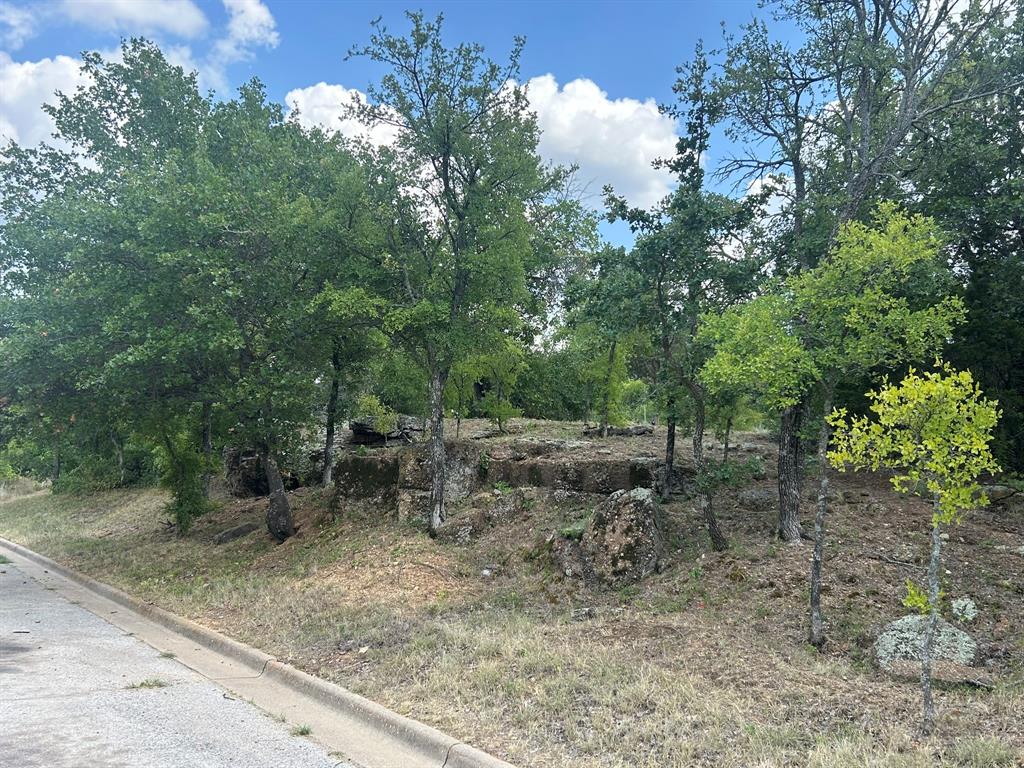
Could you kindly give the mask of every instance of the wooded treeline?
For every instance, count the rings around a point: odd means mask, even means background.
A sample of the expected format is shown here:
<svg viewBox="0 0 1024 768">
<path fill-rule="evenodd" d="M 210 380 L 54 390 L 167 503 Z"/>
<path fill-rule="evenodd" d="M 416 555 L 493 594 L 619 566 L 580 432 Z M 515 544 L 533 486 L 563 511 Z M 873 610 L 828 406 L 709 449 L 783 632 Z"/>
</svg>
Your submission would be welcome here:
<svg viewBox="0 0 1024 768">
<path fill-rule="evenodd" d="M 5 146 L 0 167 L 0 471 L 52 479 L 57 490 L 108 487 L 160 478 L 173 493 L 172 512 L 182 532 L 209 506 L 209 484 L 225 445 L 258 450 L 271 492 L 268 527 L 281 541 L 294 531 L 278 464 L 301 442 L 325 431 L 323 479 L 329 484 L 332 438 L 346 417 L 427 416 L 434 476 L 429 527 L 434 532 L 444 519 L 444 417 L 489 416 L 501 429 L 513 415 L 614 424 L 653 418 L 668 426 L 661 493 L 672 492 L 676 431 L 690 435 L 698 479 L 697 501 L 716 549 L 728 545 L 715 517 L 713 487 L 729 467 L 703 450 L 704 433 L 762 421 L 779 431 L 779 536 L 792 541 L 804 536 L 798 507 L 805 463 L 825 467 L 833 405 L 864 412 L 864 392 L 884 375 L 943 357 L 970 371 L 1003 411 L 994 448 L 1005 470 L 1024 470 L 1024 16 L 1015 0 L 988 0 L 963 9 L 947 2 L 778 0 L 767 9 L 794 21 L 799 34 L 776 37 L 771 19 L 736 30 L 711 49 L 697 48 L 680 68 L 670 112 L 681 126 L 676 155 L 660 161 L 675 177 L 674 192 L 652 209 L 639 209 L 606 187 L 601 210 L 590 210 L 575 190 L 574 169 L 547 165 L 538 154 L 539 128 L 519 79 L 519 38 L 506 62 L 493 62 L 476 44 L 445 45 L 441 23 L 410 13 L 405 35 L 375 24 L 367 43 L 349 52 L 382 63 L 388 72 L 350 112 L 366 125 L 392 125 L 396 140 L 379 146 L 300 126 L 252 80 L 231 99 L 214 98 L 145 39 L 126 41 L 118 61 L 84 55 L 88 83 L 46 107 L 56 124 L 55 141 L 39 147 Z M 600 242 L 600 217 L 626 221 L 636 237 L 629 249 Z M 718 128 L 738 150 L 717 167 L 706 164 Z M 817 508 L 815 561 L 820 564 L 825 501 Z"/>
</svg>

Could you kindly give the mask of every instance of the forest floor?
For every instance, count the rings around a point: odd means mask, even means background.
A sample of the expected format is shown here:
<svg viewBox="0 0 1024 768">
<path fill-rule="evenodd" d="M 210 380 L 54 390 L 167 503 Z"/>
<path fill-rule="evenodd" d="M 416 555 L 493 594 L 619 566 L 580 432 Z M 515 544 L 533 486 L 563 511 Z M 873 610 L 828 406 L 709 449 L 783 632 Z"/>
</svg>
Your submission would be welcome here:
<svg viewBox="0 0 1024 768">
<path fill-rule="evenodd" d="M 971 596 L 980 611 L 970 630 L 983 650 L 977 677 L 992 688 L 944 684 L 936 695 L 940 722 L 933 738 L 918 738 L 920 696 L 916 681 L 894 679 L 873 666 L 870 646 L 883 624 L 904 614 L 905 580 L 924 578 L 930 509 L 918 499 L 897 496 L 881 476 L 836 474 L 822 598 L 830 640 L 822 653 L 805 644 L 809 543 L 791 546 L 774 540 L 775 484 L 773 447 L 763 435 L 740 435 L 741 450 L 764 455 L 766 472 L 745 486 L 716 494 L 715 506 L 732 547 L 713 553 L 691 503 L 681 498 L 665 506 L 669 554 L 665 569 L 638 585 L 616 591 L 592 591 L 558 572 L 547 552 L 547 537 L 586 516 L 600 497 L 558 492 L 527 492 L 522 515 L 463 544 L 433 540 L 411 525 L 390 519 L 368 503 L 331 507 L 318 489 L 300 489 L 291 495 L 301 527 L 297 536 L 278 546 L 262 531 L 218 547 L 211 537 L 230 526 L 262 518 L 265 500 L 227 500 L 180 538 L 164 522 L 165 495 L 157 490 L 124 490 L 79 497 L 36 494 L 0 503 L 0 534 L 77 569 L 242 640 L 520 765 L 528 767 L 809 766 L 828 768 L 1024 765 L 1024 516 L 1020 506 L 992 505 L 951 529 L 944 560 L 948 597 Z M 662 434 L 647 437 L 588 439 L 583 449 L 658 456 Z M 579 425 L 526 426 L 525 432 L 578 437 Z M 809 521 L 816 482 L 807 478 L 804 517 Z M 466 504 L 485 504 L 509 490 L 498 488 Z"/>
</svg>

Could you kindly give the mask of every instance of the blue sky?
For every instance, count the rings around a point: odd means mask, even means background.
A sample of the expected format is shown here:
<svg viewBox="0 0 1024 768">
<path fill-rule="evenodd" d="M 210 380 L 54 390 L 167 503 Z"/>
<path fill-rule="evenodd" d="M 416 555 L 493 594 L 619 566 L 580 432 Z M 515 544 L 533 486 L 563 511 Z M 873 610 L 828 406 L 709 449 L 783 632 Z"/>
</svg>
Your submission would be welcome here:
<svg viewBox="0 0 1024 768">
<path fill-rule="evenodd" d="M 481 42 L 493 58 L 504 59 L 516 34 L 527 37 L 521 72 L 545 133 L 540 152 L 554 161 L 580 163 L 582 179 L 596 195 L 604 183 L 612 183 L 636 204 L 649 205 L 667 190 L 668 178 L 648 167 L 651 160 L 671 152 L 675 127 L 654 105 L 671 99 L 676 66 L 689 58 L 699 38 L 712 47 L 722 39 L 721 23 L 734 30 L 761 12 L 755 2 L 455 2 L 439 3 L 252 0 L 0 0 L 0 134 L 29 145 L 46 137 L 50 128 L 39 107 L 55 88 L 71 90 L 79 78 L 75 61 L 82 50 L 115 51 L 121 36 L 142 35 L 158 41 L 173 61 L 198 71 L 203 86 L 227 92 L 254 75 L 266 83 L 270 96 L 300 110 L 305 121 L 355 131 L 339 124 L 339 103 L 377 78 L 381 71 L 364 59 L 344 60 L 349 46 L 368 40 L 371 19 L 381 15 L 392 30 L 405 30 L 404 9 L 419 8 L 429 15 L 444 12 L 447 40 Z M 730 148 L 721 140 L 713 149 L 711 163 Z"/>
</svg>

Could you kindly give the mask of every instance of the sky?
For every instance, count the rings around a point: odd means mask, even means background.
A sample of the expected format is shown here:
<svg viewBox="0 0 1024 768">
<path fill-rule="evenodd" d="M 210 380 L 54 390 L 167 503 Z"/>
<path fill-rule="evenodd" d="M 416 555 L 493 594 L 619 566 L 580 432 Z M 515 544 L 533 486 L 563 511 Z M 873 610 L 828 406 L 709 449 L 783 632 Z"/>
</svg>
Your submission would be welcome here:
<svg viewBox="0 0 1024 768">
<path fill-rule="evenodd" d="M 299 112 L 299 119 L 352 133 L 358 128 L 340 122 L 341 103 L 380 78 L 383 70 L 363 58 L 345 59 L 349 48 L 368 41 L 371 21 L 379 15 L 392 32 L 406 31 L 405 9 L 420 9 L 429 16 L 444 13 L 446 42 L 480 42 L 492 58 L 504 62 L 517 34 L 527 38 L 520 74 L 543 132 L 539 151 L 547 160 L 580 165 L 579 179 L 597 207 L 601 188 L 610 183 L 634 205 L 651 206 L 671 188 L 666 172 L 650 167 L 653 160 L 673 154 L 677 125 L 656 106 L 671 101 L 676 67 L 690 58 L 698 39 L 713 47 L 722 40 L 722 24 L 732 31 L 762 13 L 754 1 L 684 2 L 468 2 L 351 2 L 307 0 L 0 0 L 0 138 L 31 146 L 48 138 L 53 126 L 41 108 L 55 90 L 70 91 L 81 81 L 77 60 L 83 50 L 97 50 L 114 57 L 122 37 L 143 36 L 156 41 L 171 61 L 198 72 L 201 86 L 223 96 L 256 75 L 265 83 L 270 97 Z M 731 149 L 721 136 L 712 149 L 710 164 Z M 624 231 L 606 226 L 606 236 L 621 241 Z M 386 131 L 373 137 L 386 142 Z"/>
</svg>

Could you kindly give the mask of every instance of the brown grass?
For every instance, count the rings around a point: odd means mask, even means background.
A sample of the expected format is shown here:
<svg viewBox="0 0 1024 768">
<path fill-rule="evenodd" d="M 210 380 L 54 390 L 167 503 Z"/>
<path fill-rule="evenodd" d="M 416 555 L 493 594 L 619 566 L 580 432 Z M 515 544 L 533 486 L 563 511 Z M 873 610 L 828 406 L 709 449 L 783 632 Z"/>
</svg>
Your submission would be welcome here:
<svg viewBox="0 0 1024 768">
<path fill-rule="evenodd" d="M 261 515 L 263 501 L 229 501 L 180 539 L 162 524 L 163 495 L 153 490 L 112 492 L 84 498 L 34 496 L 0 504 L 0 534 L 229 634 L 525 766 L 638 766 L 818 766 L 822 768 L 949 766 L 1011 766 L 1024 764 L 1024 640 L 1024 559 L 1012 550 L 1021 543 L 1024 521 L 1000 518 L 993 509 L 977 514 L 951 533 L 946 562 L 950 595 L 970 594 L 981 610 L 973 632 L 994 661 L 978 673 L 993 680 L 994 691 L 955 686 L 938 691 L 939 733 L 927 740 L 918 739 L 919 696 L 915 683 L 890 679 L 870 665 L 869 643 L 881 624 L 905 612 L 900 603 L 905 578 L 917 578 L 927 545 L 927 509 L 915 501 L 896 498 L 881 478 L 838 476 L 837 483 L 856 503 L 836 503 L 827 558 L 825 606 L 831 641 L 823 654 L 803 643 L 808 548 L 772 542 L 772 509 L 749 510 L 734 493 L 720 495 L 717 506 L 734 545 L 726 554 L 709 552 L 694 513 L 683 500 L 667 507 L 672 550 L 667 569 L 634 589 L 593 593 L 554 572 L 543 546 L 549 532 L 586 513 L 597 499 L 573 495 L 557 504 L 542 494 L 522 517 L 465 545 L 437 542 L 366 507 L 350 506 L 333 519 L 317 490 L 293 494 L 302 533 L 279 547 L 261 532 L 220 547 L 210 541 L 216 531 Z M 481 494 L 473 503 L 489 504 L 494 495 Z M 771 473 L 757 487 L 770 493 Z"/>
</svg>

